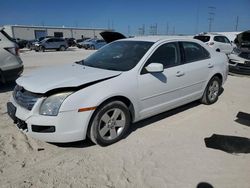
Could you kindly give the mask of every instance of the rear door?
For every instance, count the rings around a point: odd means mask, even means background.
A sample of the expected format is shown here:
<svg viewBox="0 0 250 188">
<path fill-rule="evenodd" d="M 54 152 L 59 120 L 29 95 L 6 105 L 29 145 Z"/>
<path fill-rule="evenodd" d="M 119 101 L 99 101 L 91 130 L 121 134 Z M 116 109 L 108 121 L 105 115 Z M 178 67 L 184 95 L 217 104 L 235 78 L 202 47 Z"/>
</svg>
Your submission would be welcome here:
<svg viewBox="0 0 250 188">
<path fill-rule="evenodd" d="M 62 44 L 62 40 L 59 38 L 55 38 L 53 39 L 52 48 L 56 49 L 60 48 L 61 44 Z M 64 46 L 65 46 L 65 45 L 64 44 Z"/>
<path fill-rule="evenodd" d="M 216 43 L 216 49 L 220 49 L 221 52 L 227 53 L 227 54 L 232 52 L 233 48 L 232 44 L 230 42 L 226 37 L 222 36 L 216 36 L 215 35 L 214 40 Z"/>
<path fill-rule="evenodd" d="M 193 42 L 187 42 L 182 42 L 180 43 L 181 47 L 181 49 L 184 55 L 185 71 L 185 82 L 183 82 L 183 88 L 182 86 L 181 96 L 183 100 L 189 101 L 193 99 L 198 99 L 202 95 L 208 79 L 210 71 L 214 66 L 214 62 L 211 61 L 210 55 L 208 51 L 203 47 L 197 43 Z"/>
<path fill-rule="evenodd" d="M 223 36 L 225 47 L 225 53 L 229 54 L 230 53 L 232 52 L 234 47 L 233 46 L 232 44 L 227 37 Z"/>
</svg>

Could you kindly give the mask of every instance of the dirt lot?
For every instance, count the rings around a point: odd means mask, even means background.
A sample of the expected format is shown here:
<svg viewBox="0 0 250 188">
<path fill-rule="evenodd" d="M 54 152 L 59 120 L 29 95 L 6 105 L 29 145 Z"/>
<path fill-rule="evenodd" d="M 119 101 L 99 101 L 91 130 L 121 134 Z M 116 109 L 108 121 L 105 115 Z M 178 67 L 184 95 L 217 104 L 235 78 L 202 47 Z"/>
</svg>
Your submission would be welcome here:
<svg viewBox="0 0 250 188">
<path fill-rule="evenodd" d="M 92 144 L 88 141 L 58 145 L 45 143 L 26 136 L 17 129 L 8 116 L 6 110 L 6 104 L 11 94 L 14 84 L 0 87 L 0 187 L 30 187 L 34 188 L 69 187 L 109 187 L 129 187 L 146 187 L 191 188 L 196 188 L 199 183 L 204 182 L 208 183 L 215 188 L 250 188 L 250 154 L 238 153 L 243 151 L 250 152 L 239 147 L 245 144 L 240 142 L 235 148 L 228 142 L 224 142 L 224 146 L 231 149 L 233 154 L 219 150 L 207 148 L 205 144 L 204 139 L 214 134 L 236 136 L 250 138 L 250 121 L 235 121 L 239 111 L 250 113 L 250 77 L 229 76 L 219 100 L 216 104 L 208 106 L 195 102 L 180 108 L 167 112 L 132 125 L 126 138 L 115 144 L 104 148 Z M 25 72 L 31 71 L 37 67 L 59 65 L 76 61 L 86 57 L 91 51 L 74 49 L 66 52 L 51 52 L 39 53 L 26 51 L 21 54 L 25 67 Z"/>
</svg>

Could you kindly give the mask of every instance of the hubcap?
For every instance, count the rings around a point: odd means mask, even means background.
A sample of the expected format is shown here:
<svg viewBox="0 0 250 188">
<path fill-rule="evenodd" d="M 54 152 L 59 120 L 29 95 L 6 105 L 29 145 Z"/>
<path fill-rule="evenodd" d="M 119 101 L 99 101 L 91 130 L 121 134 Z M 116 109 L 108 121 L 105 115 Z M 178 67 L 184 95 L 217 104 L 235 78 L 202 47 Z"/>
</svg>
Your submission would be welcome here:
<svg viewBox="0 0 250 188">
<path fill-rule="evenodd" d="M 219 93 L 219 84 L 215 79 L 210 85 L 208 91 L 208 97 L 210 101 L 214 101 L 217 97 Z"/>
<path fill-rule="evenodd" d="M 122 132 L 125 126 L 126 118 L 125 120 L 125 115 L 123 111 L 117 108 L 114 108 L 104 113 L 100 120 L 98 128 L 99 134 L 104 140 L 112 140 L 118 137 Z"/>
</svg>

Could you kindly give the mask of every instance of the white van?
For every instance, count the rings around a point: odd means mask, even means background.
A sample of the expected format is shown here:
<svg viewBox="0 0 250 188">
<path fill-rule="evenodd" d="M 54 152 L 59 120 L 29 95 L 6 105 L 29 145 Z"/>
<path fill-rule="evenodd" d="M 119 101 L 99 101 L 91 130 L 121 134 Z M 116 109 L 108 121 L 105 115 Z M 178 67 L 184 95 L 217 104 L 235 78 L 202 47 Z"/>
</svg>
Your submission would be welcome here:
<svg viewBox="0 0 250 188">
<path fill-rule="evenodd" d="M 23 63 L 19 55 L 18 48 L 18 46 L 8 34 L 0 27 L 0 83 L 5 83 L 9 81 L 13 81 L 17 79 L 23 71 Z"/>
</svg>

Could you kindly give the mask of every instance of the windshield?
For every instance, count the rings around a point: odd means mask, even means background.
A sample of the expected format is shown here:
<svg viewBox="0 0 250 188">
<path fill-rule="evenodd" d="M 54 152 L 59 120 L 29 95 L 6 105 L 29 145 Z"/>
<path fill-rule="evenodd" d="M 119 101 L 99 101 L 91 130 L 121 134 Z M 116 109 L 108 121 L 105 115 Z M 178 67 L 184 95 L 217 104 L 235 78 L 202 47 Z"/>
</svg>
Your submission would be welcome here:
<svg viewBox="0 0 250 188">
<path fill-rule="evenodd" d="M 153 42 L 133 41 L 117 41 L 107 45 L 103 48 L 102 48 L 84 60 L 84 65 L 92 67 L 110 70 L 123 71 L 127 71 L 131 69 L 137 65 L 137 64 L 143 56 L 153 44 Z"/>
</svg>

